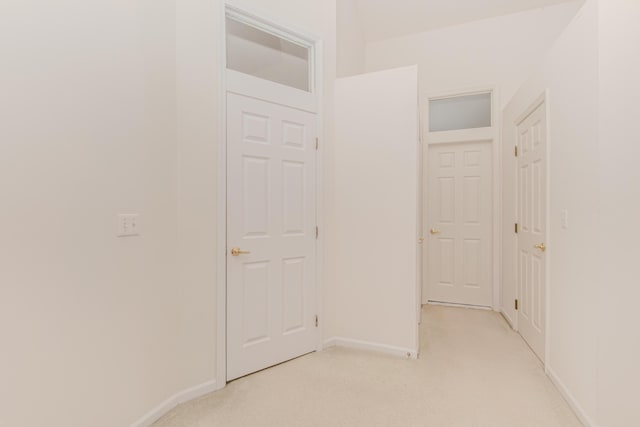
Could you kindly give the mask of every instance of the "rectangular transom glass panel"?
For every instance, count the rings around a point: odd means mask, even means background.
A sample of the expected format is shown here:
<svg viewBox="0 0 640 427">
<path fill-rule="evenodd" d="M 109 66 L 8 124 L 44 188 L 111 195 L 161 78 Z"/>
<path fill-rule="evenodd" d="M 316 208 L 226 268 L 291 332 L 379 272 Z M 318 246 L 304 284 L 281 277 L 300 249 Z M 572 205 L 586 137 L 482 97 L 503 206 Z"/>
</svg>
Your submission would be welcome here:
<svg viewBox="0 0 640 427">
<path fill-rule="evenodd" d="M 429 124 L 430 132 L 448 131 L 457 130 L 490 127 L 492 126 L 492 108 L 491 93 L 478 94 L 438 99 L 429 101 Z"/>
<path fill-rule="evenodd" d="M 226 22 L 226 52 L 227 68 L 236 71 L 309 92 L 311 92 L 311 47 L 301 45 L 274 35 L 252 26 L 227 17 Z"/>
</svg>

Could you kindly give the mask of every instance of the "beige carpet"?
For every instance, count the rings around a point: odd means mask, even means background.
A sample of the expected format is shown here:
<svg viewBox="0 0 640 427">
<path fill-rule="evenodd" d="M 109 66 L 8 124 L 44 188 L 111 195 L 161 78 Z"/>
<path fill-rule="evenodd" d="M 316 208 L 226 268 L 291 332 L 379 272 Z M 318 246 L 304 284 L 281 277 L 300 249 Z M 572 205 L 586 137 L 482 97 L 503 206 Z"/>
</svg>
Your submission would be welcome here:
<svg viewBox="0 0 640 427">
<path fill-rule="evenodd" d="M 419 360 L 400 359 L 385 355 L 363 351 L 335 348 L 303 357 L 230 383 L 225 389 L 180 406 L 156 423 L 154 427 L 269 426 L 389 426 L 470 427 L 581 426 L 573 413 L 543 372 L 542 365 L 518 335 L 510 329 L 502 317 L 495 312 L 435 306 L 424 307 L 421 329 L 421 351 Z"/>
</svg>

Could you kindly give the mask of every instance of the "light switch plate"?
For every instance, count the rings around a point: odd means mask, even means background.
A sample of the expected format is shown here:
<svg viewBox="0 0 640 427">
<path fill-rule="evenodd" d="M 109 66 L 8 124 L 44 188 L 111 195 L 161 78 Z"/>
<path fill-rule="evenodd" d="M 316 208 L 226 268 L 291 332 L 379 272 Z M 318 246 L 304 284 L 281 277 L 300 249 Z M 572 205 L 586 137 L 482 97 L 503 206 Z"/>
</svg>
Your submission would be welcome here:
<svg viewBox="0 0 640 427">
<path fill-rule="evenodd" d="M 118 214 L 118 225 L 117 236 L 120 237 L 139 236 L 139 214 Z"/>
</svg>

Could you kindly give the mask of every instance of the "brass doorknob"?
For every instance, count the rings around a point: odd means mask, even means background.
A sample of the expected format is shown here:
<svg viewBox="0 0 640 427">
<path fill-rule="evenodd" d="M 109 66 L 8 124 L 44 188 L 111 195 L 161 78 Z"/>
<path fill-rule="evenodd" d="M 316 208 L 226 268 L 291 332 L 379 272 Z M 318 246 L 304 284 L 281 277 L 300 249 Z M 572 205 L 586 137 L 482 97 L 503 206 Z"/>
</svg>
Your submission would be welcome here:
<svg viewBox="0 0 640 427">
<path fill-rule="evenodd" d="M 422 237 L 421 236 L 418 240 L 418 243 L 421 244 L 424 242 L 424 238 Z"/>
<path fill-rule="evenodd" d="M 534 248 L 541 250 L 543 252 L 547 251 L 546 250 L 546 245 L 544 243 L 540 243 L 542 244 L 534 245 Z"/>
<path fill-rule="evenodd" d="M 236 257 L 242 254 L 250 254 L 250 252 L 248 251 L 241 251 L 240 248 L 235 247 L 231 249 L 231 255 L 235 257 Z"/>
<path fill-rule="evenodd" d="M 432 235 L 439 234 L 440 232 L 439 230 L 432 228 L 431 227 L 430 232 Z"/>
</svg>

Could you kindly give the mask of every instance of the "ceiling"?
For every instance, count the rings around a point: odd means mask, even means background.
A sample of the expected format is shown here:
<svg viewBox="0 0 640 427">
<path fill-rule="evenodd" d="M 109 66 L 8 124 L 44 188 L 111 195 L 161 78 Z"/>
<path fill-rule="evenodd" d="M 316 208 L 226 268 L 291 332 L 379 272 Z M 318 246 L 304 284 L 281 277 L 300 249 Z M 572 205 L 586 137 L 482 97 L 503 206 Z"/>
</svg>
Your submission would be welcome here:
<svg viewBox="0 0 640 427">
<path fill-rule="evenodd" d="M 370 42 L 428 31 L 433 29 L 456 25 L 487 18 L 563 3 L 571 0 L 354 0 L 358 11 L 365 41 Z"/>
</svg>

